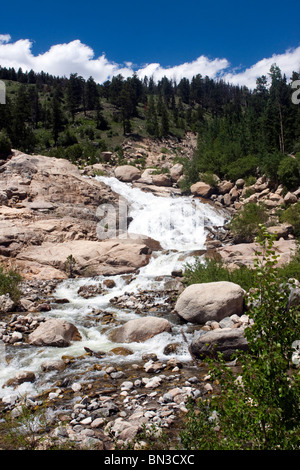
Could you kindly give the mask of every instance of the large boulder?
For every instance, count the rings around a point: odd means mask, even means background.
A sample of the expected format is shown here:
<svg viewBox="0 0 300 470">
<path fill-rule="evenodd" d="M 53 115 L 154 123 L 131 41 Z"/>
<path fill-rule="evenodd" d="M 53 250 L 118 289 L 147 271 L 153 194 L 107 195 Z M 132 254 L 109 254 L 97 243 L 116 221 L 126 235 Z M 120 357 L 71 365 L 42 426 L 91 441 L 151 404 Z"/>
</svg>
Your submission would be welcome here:
<svg viewBox="0 0 300 470">
<path fill-rule="evenodd" d="M 245 337 L 243 328 L 220 328 L 208 332 L 204 334 L 200 332 L 195 332 L 192 342 L 190 346 L 192 354 L 193 354 L 198 358 L 202 359 L 206 357 L 216 357 L 218 352 L 222 353 L 225 360 L 230 360 L 232 356 L 237 350 L 242 351 L 246 351 L 248 348 L 248 343 Z"/>
<path fill-rule="evenodd" d="M 152 181 L 153 185 L 159 186 L 168 187 L 172 186 L 172 181 L 169 175 L 163 173 L 161 174 L 153 175 L 152 177 Z"/>
<path fill-rule="evenodd" d="M 220 282 L 203 283 L 190 285 L 182 292 L 177 301 L 175 306 L 175 310 L 180 317 L 189 322 L 200 324 L 204 324 L 208 321 L 219 321 L 228 316 L 234 314 L 241 315 L 243 311 L 245 291 L 238 285 L 234 283 L 226 281 L 218 281 Z"/>
<path fill-rule="evenodd" d="M 137 168 L 131 165 L 121 165 L 123 166 L 116 167 L 114 171 L 115 177 L 119 180 L 123 182 L 131 182 L 135 180 L 138 180 L 141 176 L 141 171 Z"/>
<path fill-rule="evenodd" d="M 191 186 L 190 190 L 193 196 L 207 198 L 211 195 L 213 191 L 212 187 L 208 184 L 203 182 L 197 182 Z"/>
<path fill-rule="evenodd" d="M 76 326 L 64 320 L 56 319 L 49 319 L 37 327 L 36 330 L 29 335 L 28 340 L 29 344 L 37 346 L 45 346 L 66 347 L 70 345 L 74 341 L 81 341 L 81 336 Z"/>
<path fill-rule="evenodd" d="M 284 223 L 276 226 L 272 226 L 267 228 L 268 233 L 273 234 L 271 235 L 276 235 L 277 240 L 278 239 L 282 238 L 287 239 L 289 236 L 293 231 L 293 227 L 292 225 L 287 223 Z"/>
<path fill-rule="evenodd" d="M 150 316 L 150 317 L 134 319 L 129 321 L 120 327 L 113 330 L 109 335 L 109 340 L 113 342 L 122 343 L 139 342 L 143 342 L 149 339 L 158 334 L 171 331 L 171 325 L 168 320 L 161 318 Z"/>
<path fill-rule="evenodd" d="M 223 195 L 230 192 L 230 191 L 234 186 L 234 184 L 230 181 L 223 180 L 225 181 L 221 181 L 218 186 L 218 192 Z"/>
</svg>

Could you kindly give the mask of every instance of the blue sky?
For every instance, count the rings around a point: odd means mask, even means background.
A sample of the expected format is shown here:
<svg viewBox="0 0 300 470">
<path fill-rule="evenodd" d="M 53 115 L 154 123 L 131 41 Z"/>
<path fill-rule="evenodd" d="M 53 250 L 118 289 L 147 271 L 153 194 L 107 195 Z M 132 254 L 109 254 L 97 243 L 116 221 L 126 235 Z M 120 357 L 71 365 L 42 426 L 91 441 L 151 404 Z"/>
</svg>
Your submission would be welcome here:
<svg viewBox="0 0 300 470">
<path fill-rule="evenodd" d="M 94 75 L 97 81 L 101 81 L 121 71 L 124 76 L 129 75 L 134 71 L 152 73 L 158 78 L 164 74 L 178 78 L 184 74 L 189 77 L 197 72 L 214 77 L 223 76 L 227 79 L 249 85 L 254 82 L 254 76 L 268 69 L 273 57 L 288 74 L 293 70 L 300 71 L 300 37 L 299 30 L 300 4 L 299 0 L 271 1 L 226 2 L 219 0 L 212 2 L 204 1 L 153 0 L 148 2 L 134 1 L 65 1 L 52 0 L 45 5 L 41 1 L 15 1 L 2 5 L 0 20 L 0 66 L 20 66 L 24 69 L 42 69 L 54 74 L 67 75 L 72 72 L 77 72 L 83 76 Z"/>
</svg>

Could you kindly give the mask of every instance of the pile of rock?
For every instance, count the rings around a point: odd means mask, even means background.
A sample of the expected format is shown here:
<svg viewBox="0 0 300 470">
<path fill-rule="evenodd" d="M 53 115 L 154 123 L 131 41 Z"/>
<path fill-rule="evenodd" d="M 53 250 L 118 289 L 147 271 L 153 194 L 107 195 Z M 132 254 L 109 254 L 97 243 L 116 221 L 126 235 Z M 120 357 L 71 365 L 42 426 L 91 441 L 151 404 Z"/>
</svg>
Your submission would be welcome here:
<svg viewBox="0 0 300 470">
<path fill-rule="evenodd" d="M 267 208 L 271 210 L 279 206 L 293 204 L 299 200 L 300 194 L 300 188 L 293 192 L 289 192 L 284 195 L 284 189 L 282 185 L 275 188 L 272 186 L 270 181 L 264 176 L 258 178 L 254 184 L 247 186 L 244 179 L 239 179 L 234 182 L 226 180 L 220 181 L 218 177 L 214 176 L 217 183 L 213 186 L 203 181 L 199 181 L 191 186 L 190 190 L 193 196 L 210 199 L 218 206 L 225 207 L 234 211 L 238 210 L 245 204 L 249 202 L 263 202 Z"/>
<path fill-rule="evenodd" d="M 103 293 L 103 287 L 100 285 L 84 285 L 80 287 L 77 292 L 79 296 L 86 299 L 99 295 Z"/>
<path fill-rule="evenodd" d="M 14 314 L 8 322 L 2 321 L 0 323 L 0 339 L 3 343 L 8 344 L 13 344 L 16 346 L 23 345 L 25 341 L 27 336 L 35 330 L 41 323 L 45 321 L 44 317 L 28 315 L 27 316 Z"/>
<path fill-rule="evenodd" d="M 68 404 L 64 401 L 63 412 L 50 414 L 49 420 L 55 429 L 48 434 L 48 443 L 57 441 L 61 444 L 69 442 L 73 442 L 82 448 L 113 449 L 115 445 L 128 445 L 137 438 L 136 450 L 147 444 L 137 436 L 144 430 L 149 434 L 158 438 L 163 428 L 168 428 L 179 425 L 181 418 L 187 414 L 187 403 L 189 399 L 195 400 L 213 391 L 213 386 L 206 380 L 210 378 L 201 378 L 191 374 L 187 377 L 182 376 L 179 367 L 173 367 L 175 363 L 171 360 L 165 365 L 166 373 L 151 373 L 149 367 L 149 360 L 144 366 L 144 373 L 140 371 L 142 377 L 134 379 L 125 379 L 125 373 L 113 367 L 107 367 L 105 371 L 111 386 L 94 391 L 92 384 L 71 383 L 67 388 L 55 388 L 51 390 L 46 398 L 49 410 L 57 407 L 67 392 L 71 399 Z M 5 404 L 16 418 L 21 412 L 21 403 L 12 396 L 10 401 L 7 397 Z M 27 406 L 38 407 L 42 402 L 28 399 Z M 132 368 L 137 370 L 141 367 L 133 364 Z M 150 361 L 154 367 L 156 361 Z"/>
<path fill-rule="evenodd" d="M 195 332 L 191 341 L 190 350 L 193 355 L 199 359 L 207 357 L 217 357 L 217 353 L 219 352 L 223 353 L 224 359 L 229 361 L 232 359 L 232 355 L 237 351 L 248 351 L 248 344 L 244 334 L 244 329 L 252 324 L 247 315 L 243 315 L 240 317 L 235 314 L 231 316 L 223 318 L 220 322 L 212 321 L 206 322 L 202 329 Z"/>
<path fill-rule="evenodd" d="M 215 282 L 198 284 L 194 284 L 186 288 L 180 295 L 175 305 L 175 311 L 182 319 L 195 324 L 201 325 L 201 330 L 196 330 L 190 345 L 190 351 L 193 356 L 199 359 L 216 354 L 219 351 L 223 353 L 225 358 L 229 360 L 232 354 L 237 350 L 246 350 L 248 346 L 244 334 L 244 328 L 249 322 L 248 316 L 244 315 L 245 305 L 245 292 L 239 285 L 225 281 Z"/>
<path fill-rule="evenodd" d="M 131 165 L 124 165 L 116 167 L 114 171 L 114 176 L 121 181 L 133 183 L 134 186 L 148 192 L 149 191 L 159 196 L 168 196 L 171 194 L 175 195 L 176 194 L 180 196 L 181 192 L 178 188 L 178 184 L 181 180 L 183 176 L 183 164 L 176 164 L 167 169 L 167 172 L 159 171 L 154 168 L 148 168 L 142 171 L 139 169 Z"/>
<path fill-rule="evenodd" d="M 170 292 L 162 293 L 163 292 L 158 293 L 154 291 L 142 291 L 140 292 L 126 292 L 120 296 L 114 297 L 110 299 L 110 303 L 116 306 L 119 306 L 123 308 L 133 310 L 139 313 L 146 312 L 144 313 L 159 312 L 168 312 L 171 308 L 169 304 L 169 298 Z M 173 284 L 173 289 L 175 286 Z"/>
<path fill-rule="evenodd" d="M 64 320 L 47 318 L 40 316 L 26 315 L 20 315 L 14 314 L 8 322 L 2 321 L 0 323 L 0 339 L 5 344 L 12 344 L 16 346 L 27 344 L 38 346 L 51 346 L 62 347 L 69 346 L 71 342 L 80 340 L 81 336 L 76 326 Z"/>
</svg>

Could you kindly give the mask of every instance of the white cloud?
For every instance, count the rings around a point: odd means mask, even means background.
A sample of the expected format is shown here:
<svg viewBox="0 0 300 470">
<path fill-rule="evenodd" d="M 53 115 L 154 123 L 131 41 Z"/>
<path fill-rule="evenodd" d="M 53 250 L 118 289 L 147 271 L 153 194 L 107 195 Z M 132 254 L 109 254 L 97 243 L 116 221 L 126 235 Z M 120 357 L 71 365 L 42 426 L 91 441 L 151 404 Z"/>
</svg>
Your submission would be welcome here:
<svg viewBox="0 0 300 470">
<path fill-rule="evenodd" d="M 300 72 L 300 46 L 296 48 L 287 50 L 284 54 L 274 54 L 269 58 L 264 58 L 249 68 L 239 73 L 226 73 L 222 76 L 224 80 L 234 84 L 244 85 L 250 88 L 255 88 L 257 77 L 264 75 L 268 77 L 269 72 L 272 64 L 275 64 L 280 68 L 282 73 L 286 75 L 287 80 L 291 79 L 292 72 Z"/>
<path fill-rule="evenodd" d="M 177 66 L 166 68 L 162 67 L 160 64 L 156 63 L 149 64 L 145 66 L 137 71 L 138 76 L 142 77 L 146 76 L 150 77 L 153 76 L 154 80 L 158 80 L 166 76 L 170 79 L 174 79 L 177 83 L 184 77 L 189 79 L 198 74 L 214 78 L 225 69 L 229 67 L 229 62 L 225 59 L 217 59 L 211 60 L 202 55 L 199 58 L 192 62 L 188 62 Z"/>
<path fill-rule="evenodd" d="M 10 34 L 0 34 L 0 66 L 5 67 L 13 67 L 17 70 L 20 66 L 24 71 L 33 70 L 37 72 L 43 71 L 56 76 L 68 76 L 72 73 L 77 73 L 87 79 L 92 75 L 96 82 L 102 83 L 120 73 L 126 78 L 132 76 L 135 71 L 140 78 L 147 76 L 159 81 L 164 75 L 178 83 L 182 77 L 190 78 L 198 74 L 212 78 L 220 77 L 231 83 L 247 86 L 251 88 L 255 87 L 256 78 L 262 75 L 267 75 L 272 64 L 276 63 L 289 79 L 292 71 L 298 71 L 300 66 L 300 47 L 261 60 L 248 69 L 241 71 L 230 69 L 230 64 L 226 58 L 219 58 L 211 59 L 202 55 L 195 60 L 171 67 L 164 67 L 157 63 L 151 63 L 138 67 L 134 67 L 132 61 L 126 61 L 122 65 L 107 59 L 104 53 L 96 58 L 93 50 L 88 46 L 77 39 L 68 43 L 53 45 L 48 51 L 35 56 L 32 51 L 33 42 L 25 38 L 12 43 Z"/>
<path fill-rule="evenodd" d="M 9 42 L 11 40 L 11 36 L 8 34 L 0 34 L 0 44 Z"/>
</svg>

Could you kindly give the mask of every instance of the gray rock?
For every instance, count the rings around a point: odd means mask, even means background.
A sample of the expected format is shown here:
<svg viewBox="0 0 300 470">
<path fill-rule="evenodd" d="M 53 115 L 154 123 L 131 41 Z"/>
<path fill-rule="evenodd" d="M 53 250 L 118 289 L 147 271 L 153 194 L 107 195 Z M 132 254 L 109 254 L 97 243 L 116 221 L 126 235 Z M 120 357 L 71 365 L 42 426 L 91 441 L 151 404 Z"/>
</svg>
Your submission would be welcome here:
<svg viewBox="0 0 300 470">
<path fill-rule="evenodd" d="M 155 317 L 149 316 L 151 317 L 140 318 L 131 320 L 126 323 L 122 326 L 112 331 L 109 335 L 109 339 L 114 342 L 120 343 L 139 342 L 143 342 L 152 337 L 163 332 L 171 332 L 171 325 L 168 320 L 161 318 Z"/>
<path fill-rule="evenodd" d="M 220 328 L 232 328 L 234 324 L 234 322 L 228 317 L 226 317 L 220 321 L 219 324 Z"/>
<path fill-rule="evenodd" d="M 213 190 L 211 186 L 210 185 L 203 182 L 197 182 L 191 186 L 190 190 L 193 195 L 193 196 L 207 198 L 212 194 Z"/>
<path fill-rule="evenodd" d="M 9 295 L 10 294 L 0 295 L 0 313 L 6 313 L 12 311 L 14 307 L 14 303 L 11 299 Z"/>
<path fill-rule="evenodd" d="M 175 310 L 180 317 L 189 322 L 201 324 L 205 324 L 208 320 L 215 321 L 220 321 L 224 318 L 233 314 L 242 314 L 244 303 L 244 290 L 238 285 L 224 280 L 219 282 L 215 282 L 198 284 L 194 284 L 188 287 L 182 292 L 177 301 L 175 306 Z"/>
<path fill-rule="evenodd" d="M 123 182 L 131 182 L 135 180 L 138 180 L 141 176 L 141 171 L 137 168 L 131 165 L 123 165 L 118 167 L 114 169 L 115 176 L 116 178 Z"/>
<path fill-rule="evenodd" d="M 297 196 L 294 194 L 290 192 L 289 192 L 285 195 L 284 200 L 284 201 L 287 205 L 288 204 L 296 203 L 297 201 Z"/>
<path fill-rule="evenodd" d="M 64 361 L 60 359 L 56 359 L 58 360 L 48 361 L 46 362 L 41 365 L 42 370 L 45 371 L 52 371 L 56 370 L 59 371 L 63 371 L 66 367 L 66 365 Z"/>
<path fill-rule="evenodd" d="M 49 346 L 64 347 L 69 346 L 72 341 L 78 341 L 82 338 L 77 328 L 72 324 L 64 320 L 54 319 L 50 319 L 40 325 L 34 332 L 29 335 L 29 344 L 40 346 Z"/>
<path fill-rule="evenodd" d="M 199 358 L 212 357 L 216 357 L 218 351 L 219 352 L 223 353 L 225 360 L 230 360 L 233 354 L 237 350 L 247 351 L 248 347 L 248 343 L 244 335 L 244 329 L 240 328 L 233 329 L 229 328 L 222 328 L 210 331 L 203 335 L 194 334 L 194 337 L 191 344 L 191 350 L 194 355 Z"/>
</svg>

